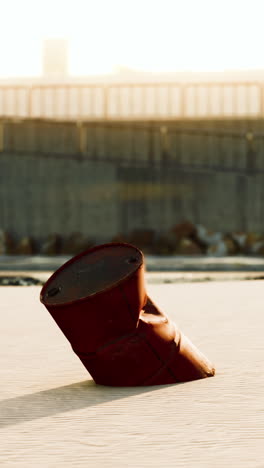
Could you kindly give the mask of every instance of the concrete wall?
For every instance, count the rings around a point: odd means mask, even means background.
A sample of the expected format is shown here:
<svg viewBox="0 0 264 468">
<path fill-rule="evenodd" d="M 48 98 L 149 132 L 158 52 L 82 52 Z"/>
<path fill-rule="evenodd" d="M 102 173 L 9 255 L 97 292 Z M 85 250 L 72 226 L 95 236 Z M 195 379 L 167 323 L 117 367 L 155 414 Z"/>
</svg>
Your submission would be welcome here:
<svg viewBox="0 0 264 468">
<path fill-rule="evenodd" d="M 243 175 L 230 172 L 186 170 L 170 167 L 160 169 L 153 167 L 121 167 L 113 163 L 92 162 L 70 159 L 42 158 L 27 156 L 1 154 L 0 159 L 0 227 L 18 236 L 30 235 L 40 240 L 48 234 L 55 232 L 67 235 L 76 231 L 81 232 L 93 238 L 106 240 L 111 238 L 118 233 L 125 233 L 137 228 L 152 228 L 158 231 L 166 230 L 181 219 L 188 219 L 214 229 L 226 231 L 237 230 L 247 230 L 264 231 L 264 178 L 263 174 L 257 175 Z"/>
<path fill-rule="evenodd" d="M 168 167 L 161 170 L 153 168 L 119 168 L 118 177 L 123 185 L 122 197 L 120 197 L 120 214 L 121 230 L 125 232 L 135 228 L 154 227 L 158 230 L 168 229 L 175 223 L 185 219 L 200 223 L 212 229 L 224 231 L 245 230 L 264 231 L 264 175 L 243 175 L 232 172 L 208 170 L 209 171 L 190 170 L 186 171 L 178 168 Z"/>
<path fill-rule="evenodd" d="M 31 121 L 22 123 L 4 123 L 1 127 L 0 164 L 0 227 L 17 236 L 30 235 L 39 240 L 53 232 L 67 235 L 77 231 L 98 240 L 109 240 L 119 233 L 125 233 L 137 228 L 152 228 L 158 231 L 169 229 L 173 224 L 184 219 L 203 224 L 212 229 L 227 231 L 242 230 L 264 232 L 264 173 L 263 138 L 259 136 L 252 142 L 251 136 L 245 140 L 246 123 L 240 125 L 243 130 L 240 138 L 229 130 L 219 136 L 215 130 L 207 133 L 188 133 L 191 124 L 185 125 L 179 133 L 179 123 L 166 142 L 166 133 L 156 126 L 148 130 L 127 124 L 120 129 L 120 125 L 81 125 Z"/>
<path fill-rule="evenodd" d="M 49 158 L 39 158 L 31 156 L 11 155 L 0 155 L 0 226 L 18 236 L 30 235 L 40 240 L 48 234 L 56 232 L 66 235 L 76 231 L 85 233 L 92 237 L 96 237 L 100 234 L 112 236 L 116 233 L 118 225 L 118 213 L 116 181 L 116 168 L 108 164 L 91 162 Z"/>
<path fill-rule="evenodd" d="M 17 121 L 0 121 L 0 152 L 61 156 L 71 155 L 99 161 L 119 161 L 122 165 L 133 162 L 140 164 L 149 163 L 157 164 L 171 162 L 180 165 L 199 167 L 211 167 L 241 170 L 247 169 L 250 162 L 251 169 L 264 170 L 264 120 L 233 120 L 197 121 L 196 120 L 161 122 L 64 122 L 37 120 L 25 120 Z"/>
</svg>

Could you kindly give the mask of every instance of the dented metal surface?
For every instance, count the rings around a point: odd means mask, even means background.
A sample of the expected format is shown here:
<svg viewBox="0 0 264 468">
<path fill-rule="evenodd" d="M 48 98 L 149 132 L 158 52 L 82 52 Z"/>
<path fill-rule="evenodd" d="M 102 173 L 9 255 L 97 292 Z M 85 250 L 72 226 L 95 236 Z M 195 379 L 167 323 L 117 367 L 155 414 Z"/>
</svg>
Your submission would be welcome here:
<svg viewBox="0 0 264 468">
<path fill-rule="evenodd" d="M 198 379 L 214 375 L 214 367 L 192 344 L 148 296 L 145 287 L 145 266 L 142 252 L 132 245 L 120 243 L 97 246 L 73 258 L 53 274 L 41 291 L 41 300 L 71 344 L 73 349 L 97 384 L 119 386 L 152 385 L 168 384 Z"/>
</svg>

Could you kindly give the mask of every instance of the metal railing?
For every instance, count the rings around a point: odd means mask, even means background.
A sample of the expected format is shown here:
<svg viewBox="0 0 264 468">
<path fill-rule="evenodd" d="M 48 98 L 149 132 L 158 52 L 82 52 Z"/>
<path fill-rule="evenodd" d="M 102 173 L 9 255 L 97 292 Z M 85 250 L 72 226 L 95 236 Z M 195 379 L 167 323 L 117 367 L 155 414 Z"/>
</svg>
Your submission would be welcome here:
<svg viewBox="0 0 264 468">
<path fill-rule="evenodd" d="M 92 85 L 88 84 L 35 84 L 31 86 L 23 85 L 0 85 L 0 117 L 29 118 L 44 118 L 62 120 L 85 120 L 89 121 L 102 120 L 159 120 L 205 118 L 264 118 L 264 83 L 259 82 L 229 83 L 224 82 L 212 83 L 198 83 L 153 83 Z"/>
</svg>

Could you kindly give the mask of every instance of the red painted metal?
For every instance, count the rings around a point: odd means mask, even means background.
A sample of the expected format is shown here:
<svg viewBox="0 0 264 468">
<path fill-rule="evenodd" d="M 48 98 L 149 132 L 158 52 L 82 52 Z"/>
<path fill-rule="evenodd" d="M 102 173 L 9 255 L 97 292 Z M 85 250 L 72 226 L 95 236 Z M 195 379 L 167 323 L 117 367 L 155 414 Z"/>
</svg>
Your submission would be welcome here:
<svg viewBox="0 0 264 468">
<path fill-rule="evenodd" d="M 214 369 L 212 365 L 176 327 L 174 323 L 162 312 L 158 308 L 147 295 L 144 280 L 144 260 L 142 252 L 133 245 L 118 243 L 97 246 L 74 257 L 55 272 L 43 287 L 40 298 L 71 344 L 73 349 L 97 384 L 117 386 L 154 385 L 189 381 L 214 375 Z"/>
</svg>

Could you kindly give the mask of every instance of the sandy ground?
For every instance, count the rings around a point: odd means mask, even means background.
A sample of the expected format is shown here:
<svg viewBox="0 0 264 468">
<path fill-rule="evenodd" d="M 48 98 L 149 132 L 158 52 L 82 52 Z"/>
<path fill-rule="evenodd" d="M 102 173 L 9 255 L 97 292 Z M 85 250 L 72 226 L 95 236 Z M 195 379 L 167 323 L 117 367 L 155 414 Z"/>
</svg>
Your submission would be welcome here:
<svg viewBox="0 0 264 468">
<path fill-rule="evenodd" d="M 223 282 L 172 284 L 149 284 L 149 294 L 178 324 L 186 334 L 216 365 L 217 375 L 213 378 L 182 384 L 169 386 L 136 388 L 109 388 L 95 385 L 46 310 L 39 302 L 39 287 L 1 287 L 1 335 L 0 346 L 1 392 L 0 413 L 1 422 L 0 437 L 0 465 L 4 467 L 184 467 L 196 468 L 215 467 L 264 468 L 264 348 L 263 281 L 258 281 Z"/>
</svg>

